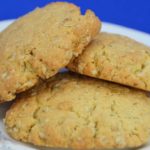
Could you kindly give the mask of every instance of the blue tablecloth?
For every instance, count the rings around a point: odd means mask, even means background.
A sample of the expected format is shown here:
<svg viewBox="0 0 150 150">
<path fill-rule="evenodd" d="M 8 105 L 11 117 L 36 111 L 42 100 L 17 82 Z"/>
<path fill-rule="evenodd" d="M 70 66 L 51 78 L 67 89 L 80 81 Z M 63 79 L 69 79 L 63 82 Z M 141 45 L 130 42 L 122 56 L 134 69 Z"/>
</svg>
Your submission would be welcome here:
<svg viewBox="0 0 150 150">
<path fill-rule="evenodd" d="M 83 12 L 88 8 L 94 10 L 97 15 L 101 18 L 101 20 L 118 24 L 133 28 L 144 31 L 145 32 L 150 33 L 150 0 L 66 0 L 66 1 L 75 3 L 81 7 Z M 30 11 L 39 6 L 43 6 L 48 3 L 49 3 L 55 0 L 0 0 L 0 20 L 15 18 L 16 18 Z"/>
</svg>

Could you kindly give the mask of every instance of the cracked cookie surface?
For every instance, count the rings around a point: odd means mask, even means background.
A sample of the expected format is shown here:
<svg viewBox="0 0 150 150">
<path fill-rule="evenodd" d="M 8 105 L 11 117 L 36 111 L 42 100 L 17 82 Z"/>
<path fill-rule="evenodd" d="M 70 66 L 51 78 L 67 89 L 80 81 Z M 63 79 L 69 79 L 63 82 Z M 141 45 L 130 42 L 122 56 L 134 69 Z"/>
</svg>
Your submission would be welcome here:
<svg viewBox="0 0 150 150">
<path fill-rule="evenodd" d="M 28 89 L 35 85 L 40 79 L 46 79 L 52 76 L 57 73 L 59 69 L 65 67 L 73 57 L 77 56 L 81 53 L 83 49 L 93 38 L 99 32 L 101 24 L 99 20 L 92 11 L 88 10 L 85 15 L 81 15 L 80 10 L 77 6 L 68 3 L 62 2 L 57 2 L 48 5 L 43 8 L 38 8 L 32 12 L 21 18 L 16 21 L 0 34 L 0 98 L 0 102 L 8 101 L 14 99 L 17 93 L 19 93 Z"/>
<path fill-rule="evenodd" d="M 11 107 L 6 114 L 5 123 L 6 129 L 11 136 L 17 140 L 23 141 L 42 146 L 53 147 L 81 149 L 104 148 L 118 148 L 137 147 L 143 145 L 148 141 L 150 133 L 150 100 L 146 93 L 139 90 L 134 89 L 88 77 L 74 74 L 65 73 L 63 74 L 58 74 L 50 79 L 47 83 L 44 83 L 27 92 L 23 95 L 20 95 Z"/>
<path fill-rule="evenodd" d="M 127 37 L 115 34 L 107 33 L 100 33 L 93 41 L 84 51 L 80 56 L 76 58 L 69 64 L 68 68 L 73 71 L 90 76 L 102 79 L 107 80 L 126 85 L 134 87 L 145 90 L 150 91 L 150 48 Z"/>
</svg>

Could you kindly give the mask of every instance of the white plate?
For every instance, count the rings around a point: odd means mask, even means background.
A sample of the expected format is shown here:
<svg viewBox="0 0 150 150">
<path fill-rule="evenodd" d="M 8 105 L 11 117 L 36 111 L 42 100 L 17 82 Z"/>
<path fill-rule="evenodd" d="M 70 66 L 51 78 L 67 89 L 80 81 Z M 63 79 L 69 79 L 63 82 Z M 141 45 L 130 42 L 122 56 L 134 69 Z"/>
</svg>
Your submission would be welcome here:
<svg viewBox="0 0 150 150">
<path fill-rule="evenodd" d="M 24 144 L 16 141 L 10 138 L 5 131 L 3 124 L 3 119 L 6 111 L 10 104 L 4 104 L 0 106 L 0 150 L 39 150 L 40 149 L 45 150 L 49 150 L 44 148 L 38 147 L 34 147 L 30 145 Z M 102 30 L 104 31 L 126 35 L 138 41 L 150 46 L 150 35 L 142 32 L 131 29 L 121 26 L 108 23 L 103 23 L 103 25 Z M 8 20 L 6 21 L 1 21 L 0 24 L 0 31 L 1 31 L 7 27 L 7 26 L 13 22 L 13 20 Z M 150 144 L 140 148 L 137 149 L 139 150 L 150 150 Z"/>
</svg>

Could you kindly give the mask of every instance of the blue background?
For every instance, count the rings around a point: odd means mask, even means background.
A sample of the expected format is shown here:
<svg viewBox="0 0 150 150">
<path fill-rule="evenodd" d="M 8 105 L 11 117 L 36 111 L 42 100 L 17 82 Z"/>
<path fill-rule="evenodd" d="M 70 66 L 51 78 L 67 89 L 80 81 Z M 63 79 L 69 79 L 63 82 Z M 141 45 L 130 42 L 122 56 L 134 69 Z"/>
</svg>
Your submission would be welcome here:
<svg viewBox="0 0 150 150">
<path fill-rule="evenodd" d="M 101 18 L 101 20 L 118 24 L 133 28 L 144 31 L 145 32 L 150 33 L 150 0 L 66 0 L 66 1 L 75 3 L 81 7 L 83 12 L 88 8 L 94 10 L 97 15 Z M 16 18 L 32 10 L 38 6 L 43 6 L 48 3 L 49 3 L 55 0 L 0 0 L 0 20 Z"/>
</svg>

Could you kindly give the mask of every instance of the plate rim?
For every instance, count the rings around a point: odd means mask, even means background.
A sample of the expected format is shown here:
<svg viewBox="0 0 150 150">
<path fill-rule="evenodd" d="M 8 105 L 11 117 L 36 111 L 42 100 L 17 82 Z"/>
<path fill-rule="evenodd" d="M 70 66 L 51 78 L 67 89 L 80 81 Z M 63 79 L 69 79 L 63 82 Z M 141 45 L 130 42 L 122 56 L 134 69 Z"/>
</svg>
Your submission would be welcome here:
<svg viewBox="0 0 150 150">
<path fill-rule="evenodd" d="M 135 40 L 148 46 L 150 46 L 150 43 L 148 39 L 150 39 L 150 34 L 142 31 L 131 28 L 121 25 L 115 24 L 116 23 L 104 22 L 102 20 L 102 31 L 106 31 L 107 32 L 119 34 L 127 36 Z M 6 20 L 0 20 L 0 31 L 1 31 L 10 24 L 16 20 L 17 19 L 8 19 Z"/>
</svg>

